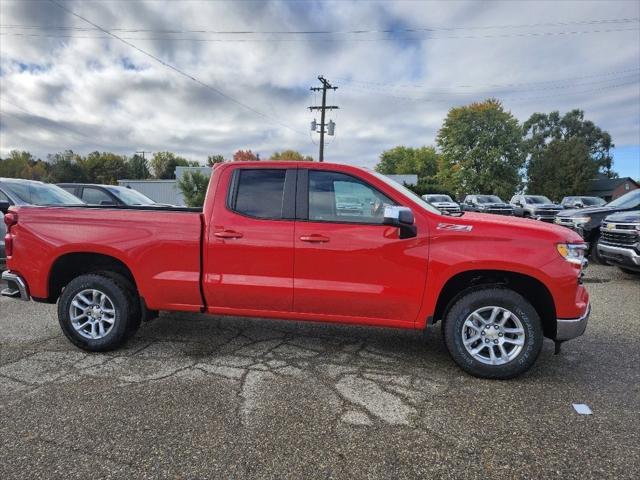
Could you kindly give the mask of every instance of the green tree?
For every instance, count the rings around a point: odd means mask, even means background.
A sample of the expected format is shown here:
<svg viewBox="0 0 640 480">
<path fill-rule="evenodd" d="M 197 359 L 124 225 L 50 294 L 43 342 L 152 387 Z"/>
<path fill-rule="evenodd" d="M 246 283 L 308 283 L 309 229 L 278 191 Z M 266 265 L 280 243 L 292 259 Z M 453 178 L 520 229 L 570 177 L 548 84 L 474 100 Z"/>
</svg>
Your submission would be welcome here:
<svg viewBox="0 0 640 480">
<path fill-rule="evenodd" d="M 275 152 L 271 155 L 270 160 L 275 161 L 313 161 L 313 157 L 309 156 L 305 156 L 299 152 L 294 150 L 285 150 L 281 152 Z"/>
<path fill-rule="evenodd" d="M 150 162 L 151 167 L 155 178 L 160 179 L 175 179 L 175 170 L 177 166 L 198 166 L 198 163 L 190 161 L 171 152 L 166 151 L 164 152 L 155 152 Z"/>
<path fill-rule="evenodd" d="M 201 207 L 203 206 L 206 193 L 210 179 L 210 177 L 198 171 L 187 171 L 178 182 L 178 186 L 184 196 L 187 206 L 192 207 Z"/>
<path fill-rule="evenodd" d="M 46 176 L 47 172 L 47 164 L 34 158 L 32 154 L 26 151 L 22 151 L 12 150 L 7 158 L 0 160 L 0 177 L 19 178 L 39 180 Z"/>
<path fill-rule="evenodd" d="M 438 155 L 434 147 L 428 146 L 417 148 L 398 146 L 383 152 L 380 156 L 380 160 L 375 168 L 379 173 L 386 174 L 417 174 L 421 181 L 433 180 L 437 172 L 437 163 Z"/>
<path fill-rule="evenodd" d="M 618 176 L 612 169 L 613 160 L 610 151 L 614 146 L 610 134 L 596 126 L 593 122 L 584 119 L 584 114 L 582 110 L 575 109 L 561 116 L 557 110 L 548 114 L 534 113 L 523 125 L 524 147 L 528 157 L 526 167 L 528 192 L 546 194 L 555 198 L 551 192 L 557 192 L 563 187 L 578 181 L 579 189 L 571 192 L 568 190 L 560 195 L 583 194 L 588 190 L 588 182 L 600 172 L 613 179 Z M 562 179 L 555 174 L 560 171 L 571 171 L 575 166 L 575 161 L 584 162 L 582 154 L 577 160 L 571 156 L 577 152 L 582 153 L 582 147 L 586 148 L 588 158 L 591 164 L 583 163 L 584 173 L 591 176 L 585 180 L 582 179 L 583 175 L 579 175 L 577 179 Z M 555 151 L 550 152 L 552 145 Z M 550 163 L 552 158 L 554 163 Z M 548 182 L 558 182 L 553 184 Z"/>
<path fill-rule="evenodd" d="M 126 157 L 109 152 L 101 152 L 95 151 L 90 153 L 84 158 L 78 160 L 89 182 L 101 184 L 117 184 L 117 180 L 130 177 L 129 165 Z"/>
<path fill-rule="evenodd" d="M 49 172 L 46 178 L 47 181 L 53 183 L 67 182 L 72 183 L 83 183 L 91 181 L 87 175 L 82 162 L 82 157 L 71 150 L 48 155 L 48 161 L 50 165 Z"/>
<path fill-rule="evenodd" d="M 131 179 L 147 179 L 151 177 L 148 161 L 143 156 L 138 154 L 134 154 L 129 161 L 129 172 Z"/>
<path fill-rule="evenodd" d="M 528 164 L 528 172 L 529 180 L 527 186 L 527 192 L 544 195 L 556 201 L 567 195 L 580 195 L 588 191 L 589 184 L 598 172 L 598 167 L 591 157 L 589 149 L 582 139 L 575 137 L 565 139 L 553 139 L 540 154 L 533 157 Z"/>
<path fill-rule="evenodd" d="M 494 194 L 506 199 L 510 198 L 521 182 L 520 170 L 524 165 L 525 157 L 522 146 L 522 130 L 514 116 L 503 108 L 502 104 L 497 99 L 489 99 L 483 102 L 452 108 L 449 112 L 437 136 L 437 143 L 441 151 L 439 160 L 437 177 L 441 186 L 459 196 L 465 193 Z"/>
<path fill-rule="evenodd" d="M 218 155 L 209 155 L 207 158 L 207 166 L 213 167 L 215 164 L 219 163 L 223 163 L 225 160 L 223 155 L 216 154 Z"/>
</svg>

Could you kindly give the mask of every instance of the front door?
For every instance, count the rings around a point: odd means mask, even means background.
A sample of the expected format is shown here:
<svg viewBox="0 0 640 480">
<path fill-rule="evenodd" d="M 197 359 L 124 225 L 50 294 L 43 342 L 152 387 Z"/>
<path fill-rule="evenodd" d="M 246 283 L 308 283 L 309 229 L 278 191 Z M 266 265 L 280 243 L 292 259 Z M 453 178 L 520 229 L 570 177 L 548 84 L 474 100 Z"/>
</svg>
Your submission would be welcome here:
<svg viewBox="0 0 640 480">
<path fill-rule="evenodd" d="M 245 311 L 249 314 L 253 312 L 291 312 L 293 299 L 293 266 L 294 202 L 296 169 L 276 168 L 249 168 L 223 172 L 218 185 L 229 185 L 229 192 L 226 188 L 216 190 L 213 211 L 213 219 L 209 229 L 205 255 L 203 287 L 209 313 L 219 313 Z"/>
<path fill-rule="evenodd" d="M 420 254 L 425 248 L 424 238 L 399 239 L 398 228 L 383 225 L 384 206 L 396 203 L 374 187 L 353 176 L 328 170 L 300 169 L 298 176 L 298 218 L 295 229 L 294 310 L 302 314 L 324 315 L 329 320 L 351 322 L 390 324 L 413 323 L 420 308 L 426 281 L 427 257 Z"/>
</svg>

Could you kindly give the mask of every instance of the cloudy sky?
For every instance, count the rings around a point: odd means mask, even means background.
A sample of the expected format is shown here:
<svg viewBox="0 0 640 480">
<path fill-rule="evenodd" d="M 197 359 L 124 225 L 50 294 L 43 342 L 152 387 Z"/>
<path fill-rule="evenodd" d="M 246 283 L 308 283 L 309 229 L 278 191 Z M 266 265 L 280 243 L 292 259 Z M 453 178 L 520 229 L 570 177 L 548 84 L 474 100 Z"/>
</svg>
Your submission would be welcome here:
<svg viewBox="0 0 640 480">
<path fill-rule="evenodd" d="M 102 149 L 130 155 L 137 150 L 170 150 L 200 161 L 217 152 L 229 157 L 238 149 L 250 149 L 267 158 L 273 151 L 292 148 L 317 157 L 317 136 L 308 129 L 314 115 L 306 108 L 320 100 L 308 87 L 317 85 L 320 73 L 340 88 L 329 94 L 329 103 L 341 106 L 329 116 L 338 126 L 326 149 L 326 160 L 374 166 L 381 151 L 400 144 L 415 146 L 434 144 L 436 133 L 450 107 L 495 96 L 523 122 L 535 111 L 583 109 L 587 118 L 611 133 L 616 144 L 614 167 L 623 175 L 640 176 L 640 1 L 557 1 L 459 2 L 397 1 L 185 1 L 127 0 L 97 1 L 0 0 L 0 155 L 12 149 L 26 149 L 40 156 L 69 148 L 82 153 Z"/>
</svg>

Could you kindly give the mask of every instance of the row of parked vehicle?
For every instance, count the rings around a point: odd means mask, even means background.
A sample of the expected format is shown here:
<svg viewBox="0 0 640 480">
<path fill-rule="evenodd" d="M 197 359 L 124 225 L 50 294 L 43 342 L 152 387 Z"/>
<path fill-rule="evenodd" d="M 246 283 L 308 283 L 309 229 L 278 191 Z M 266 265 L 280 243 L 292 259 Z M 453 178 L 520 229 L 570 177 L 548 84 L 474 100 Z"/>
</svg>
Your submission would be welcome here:
<svg viewBox="0 0 640 480">
<path fill-rule="evenodd" d="M 465 211 L 517 216 L 555 223 L 569 228 L 580 234 L 589 245 L 589 252 L 592 259 L 601 264 L 609 263 L 617 266 L 627 273 L 640 273 L 640 190 L 634 190 L 608 203 L 599 197 L 585 196 L 567 196 L 557 205 L 545 196 L 535 195 L 514 195 L 509 203 L 503 201 L 496 195 L 467 195 L 459 205 L 449 195 L 429 194 L 421 196 L 426 201 L 446 214 L 458 214 Z"/>
<path fill-rule="evenodd" d="M 168 206 L 163 204 L 159 204 L 139 192 L 129 188 L 110 185 L 82 184 L 69 183 L 54 185 L 32 180 L 0 178 L 0 207 L 4 213 L 11 205 L 37 205 L 41 206 L 60 205 L 86 205 L 113 206 Z M 5 262 L 5 223 L 0 221 L 0 268 Z"/>
<path fill-rule="evenodd" d="M 553 202 L 545 196 L 537 195 L 514 195 L 509 203 L 505 202 L 495 195 L 467 195 L 459 205 L 450 196 L 439 194 L 427 194 L 422 196 L 423 199 L 440 210 L 447 213 L 457 213 L 463 211 L 470 211 L 506 215 L 513 215 L 521 217 L 553 222 L 556 215 L 562 210 L 605 205 L 605 201 L 599 197 L 581 196 L 567 196 L 558 204 Z"/>
</svg>

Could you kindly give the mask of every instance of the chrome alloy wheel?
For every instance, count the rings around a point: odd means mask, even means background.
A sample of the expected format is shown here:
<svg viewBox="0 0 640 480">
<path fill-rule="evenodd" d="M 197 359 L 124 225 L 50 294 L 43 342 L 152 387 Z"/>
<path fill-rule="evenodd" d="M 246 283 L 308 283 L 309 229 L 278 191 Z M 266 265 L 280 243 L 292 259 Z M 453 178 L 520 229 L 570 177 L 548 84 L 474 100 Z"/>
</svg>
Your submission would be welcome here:
<svg viewBox="0 0 640 480">
<path fill-rule="evenodd" d="M 490 365 L 503 365 L 513 360 L 519 355 L 523 348 L 525 340 L 525 332 L 521 320 L 512 312 L 502 307 L 494 306 L 488 306 L 477 309 L 467 317 L 462 328 L 462 339 L 464 347 L 472 357 L 482 363 Z"/>
<path fill-rule="evenodd" d="M 105 294 L 99 290 L 91 289 L 86 289 L 76 294 L 73 299 L 69 311 L 70 318 L 73 328 L 82 336 L 89 339 L 100 339 L 108 335 L 114 325 L 116 312 L 112 300 Z"/>
</svg>

